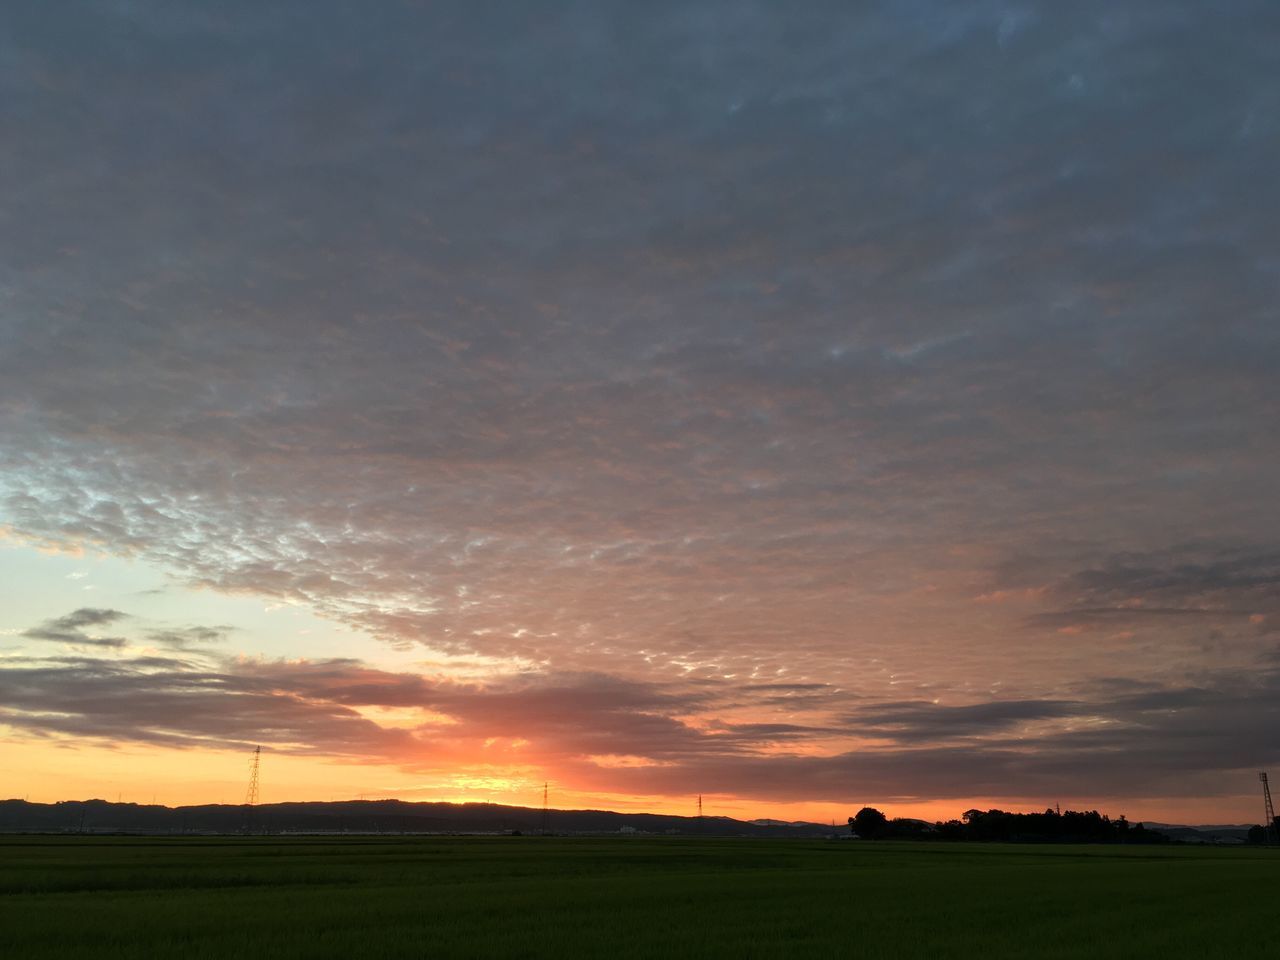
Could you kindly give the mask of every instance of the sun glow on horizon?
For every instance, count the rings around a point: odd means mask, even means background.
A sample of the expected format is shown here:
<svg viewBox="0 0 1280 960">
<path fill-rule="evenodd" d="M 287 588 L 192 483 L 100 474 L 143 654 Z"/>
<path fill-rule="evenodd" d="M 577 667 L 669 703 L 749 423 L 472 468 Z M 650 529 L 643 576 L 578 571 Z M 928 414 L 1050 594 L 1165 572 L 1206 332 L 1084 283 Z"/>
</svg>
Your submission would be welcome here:
<svg viewBox="0 0 1280 960">
<path fill-rule="evenodd" d="M 244 803 L 250 748 L 186 750 L 134 745 L 90 745 L 6 738 L 0 757 L 0 776 L 16 798 L 42 803 L 89 799 L 172 806 Z M 627 795 L 574 788 L 556 777 L 553 769 L 533 767 L 503 772 L 477 770 L 439 773 L 429 777 L 371 764 L 302 757 L 263 749 L 260 803 L 395 799 L 409 802 L 474 803 L 540 809 L 544 782 L 548 784 L 552 810 L 590 809 L 696 817 L 698 795 Z M 785 801 L 711 793 L 702 794 L 704 814 L 742 820 L 765 819 L 842 825 L 863 806 L 874 806 L 891 816 L 935 821 L 957 819 L 970 808 L 1038 812 L 1058 804 L 1064 809 L 1095 809 L 1134 821 L 1189 822 L 1254 822 L 1253 796 L 1188 798 L 1173 802 L 1157 798 L 1138 801 L 1066 796 L 1053 801 L 983 797 L 932 800 L 870 797 L 839 801 Z"/>
<path fill-rule="evenodd" d="M 40 637 L 68 636 L 76 655 L 181 686 L 187 671 L 230 670 L 226 680 L 246 685 L 239 697 L 268 697 L 303 723 L 338 724 L 344 729 L 330 745 L 307 743 L 302 726 L 292 739 L 242 729 L 242 748 L 207 733 L 204 745 L 164 746 L 164 738 L 187 736 L 157 725 L 152 743 L 132 742 L 104 730 L 90 737 L 24 732 L 23 724 L 39 715 L 39 706 L 0 713 L 0 730 L 10 721 L 0 749 L 0 774 L 17 794 L 45 802 L 92 797 L 170 804 L 239 803 L 244 795 L 246 745 L 264 740 L 263 802 L 390 797 L 407 800 L 540 807 L 542 784 L 550 782 L 553 807 L 692 815 L 700 786 L 707 813 L 738 818 L 842 822 L 863 805 L 877 806 L 894 816 L 950 820 L 972 806 L 1039 810 L 1058 802 L 1142 819 L 1251 820 L 1251 798 L 1121 799 L 1068 797 L 935 799 L 888 795 L 815 800 L 787 799 L 770 783 L 757 795 L 712 790 L 695 772 L 681 772 L 682 760 L 602 744 L 603 749 L 569 751 L 556 744 L 566 731 L 602 718 L 671 736 L 733 747 L 744 730 L 767 738 L 749 747 L 754 758 L 821 761 L 845 751 L 891 748 L 893 727 L 855 737 L 824 734 L 792 738 L 813 723 L 813 699 L 831 688 L 804 678 L 756 680 L 768 707 L 726 703 L 707 713 L 668 708 L 669 693 L 608 679 L 601 692 L 572 675 L 552 686 L 523 659 L 434 654 L 424 648 L 398 649 L 293 605 L 274 606 L 248 596 L 186 587 L 148 565 L 83 550 L 48 550 L 9 541 L 0 546 L 0 569 L 19 589 L 0 626 L 0 661 L 18 667 L 58 652 Z M 1026 735 L 1047 736 L 1107 720 L 1076 710 L 1072 716 L 1024 719 Z M 68 588 L 85 595 L 85 613 L 74 624 L 47 617 Z M 680 774 L 689 786 L 684 792 L 646 789 L 646 778 Z M 711 681 L 699 678 L 689 689 L 690 703 L 703 707 Z M 218 629 L 186 627 L 197 615 Z M 297 656 L 297 643 L 284 637 L 304 638 L 308 656 Z M 118 607 L 134 611 L 118 616 L 94 612 Z M 576 698 L 600 702 L 580 713 Z M 324 659 L 325 643 L 341 658 Z"/>
</svg>

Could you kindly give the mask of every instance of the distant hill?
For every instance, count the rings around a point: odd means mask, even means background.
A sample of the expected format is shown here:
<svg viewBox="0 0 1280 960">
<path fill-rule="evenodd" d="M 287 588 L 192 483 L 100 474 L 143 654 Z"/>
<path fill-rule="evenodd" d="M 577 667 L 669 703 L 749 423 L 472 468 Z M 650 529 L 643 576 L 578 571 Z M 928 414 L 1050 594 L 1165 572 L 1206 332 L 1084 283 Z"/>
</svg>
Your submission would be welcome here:
<svg viewBox="0 0 1280 960">
<path fill-rule="evenodd" d="M 492 834 L 541 832 L 542 809 L 479 803 L 414 803 L 386 800 L 262 804 L 251 809 L 238 805 L 166 806 L 108 802 L 100 799 L 42 804 L 13 799 L 0 802 L 0 833 L 31 832 L 54 833 L 230 834 L 245 832 L 294 833 L 347 833 Z M 547 813 L 548 831 L 557 834 L 641 833 L 667 835 L 762 837 L 818 837 L 832 835 L 831 826 L 807 822 L 745 821 L 713 816 L 700 818 L 652 814 L 630 814 L 591 810 L 552 810 Z"/>
<path fill-rule="evenodd" d="M 1145 825 L 1149 828 L 1157 830 L 1173 839 L 1181 842 L 1200 843 L 1246 843 L 1250 825 L 1200 825 L 1194 826 L 1158 823 L 1146 821 Z"/>
</svg>

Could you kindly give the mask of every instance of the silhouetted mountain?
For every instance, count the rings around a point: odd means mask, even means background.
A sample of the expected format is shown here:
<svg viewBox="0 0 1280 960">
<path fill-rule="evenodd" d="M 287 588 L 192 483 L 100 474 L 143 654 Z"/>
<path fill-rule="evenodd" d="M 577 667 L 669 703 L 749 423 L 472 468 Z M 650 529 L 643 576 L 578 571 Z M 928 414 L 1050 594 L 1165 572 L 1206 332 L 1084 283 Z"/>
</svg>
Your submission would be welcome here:
<svg viewBox="0 0 1280 960">
<path fill-rule="evenodd" d="M 237 805 L 166 806 L 113 803 L 96 799 L 42 804 L 16 800 L 0 801 L 0 832 L 194 834 L 277 833 L 391 833 L 464 834 L 539 833 L 542 828 L 542 809 L 479 803 L 412 803 L 390 800 L 261 804 L 253 808 Z M 547 816 L 548 831 L 557 834 L 645 833 L 696 836 L 813 837 L 832 835 L 831 826 L 811 823 L 750 822 L 715 816 L 699 818 L 654 814 L 630 814 L 590 810 L 550 810 Z"/>
</svg>

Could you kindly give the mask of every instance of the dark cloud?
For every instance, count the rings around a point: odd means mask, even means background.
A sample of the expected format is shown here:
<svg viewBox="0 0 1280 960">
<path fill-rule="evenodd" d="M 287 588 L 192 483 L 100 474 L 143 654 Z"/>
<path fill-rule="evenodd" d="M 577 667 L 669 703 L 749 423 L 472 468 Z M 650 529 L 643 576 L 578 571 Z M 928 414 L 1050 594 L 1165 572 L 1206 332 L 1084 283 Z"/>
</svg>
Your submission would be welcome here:
<svg viewBox="0 0 1280 960">
<path fill-rule="evenodd" d="M 69 631 L 112 623 L 128 618 L 126 614 L 112 609 L 80 608 L 67 615 L 46 622 L 48 629 Z"/>
<path fill-rule="evenodd" d="M 112 624 L 126 618 L 126 614 L 110 609 L 81 608 L 67 615 L 49 620 L 39 626 L 23 631 L 22 636 L 28 639 L 76 645 L 106 647 L 123 647 L 127 642 L 123 637 L 85 634 L 85 629 Z"/>
<path fill-rule="evenodd" d="M 330 704 L 310 703 L 264 686 L 263 679 L 195 669 L 187 663 L 150 659 L 87 661 L 78 663 L 30 664 L 0 669 L 0 696 L 5 706 L 4 723 L 16 730 L 44 734 L 59 734 L 97 742 L 140 742 L 182 747 L 242 745 L 262 740 L 296 752 L 318 752 L 326 756 L 361 755 L 386 758 L 407 734 L 382 728 L 347 709 Z"/>
<path fill-rule="evenodd" d="M 899 742 L 923 741 L 930 742 L 995 733 L 1029 721 L 1074 716 L 1088 709 L 1088 705 L 1077 701 L 1055 700 L 1025 700 L 1009 701 L 993 700 L 988 702 L 959 706 L 943 706 L 927 702 L 888 703 L 871 706 L 849 717 L 847 722 L 856 730 L 872 736 L 883 736 Z"/>
<path fill-rule="evenodd" d="M 1237 604 L 1250 599 L 1265 601 L 1271 604 L 1280 601 L 1280 552 L 1217 555 L 1202 559 L 1188 558 L 1183 562 L 1176 562 L 1176 557 L 1133 554 L 1113 557 L 1105 565 L 1074 573 L 1058 588 L 1060 593 L 1073 596 L 1085 602 L 1120 601 L 1134 597 L 1155 597 L 1165 604 L 1171 599 L 1190 603 L 1219 602 L 1226 598 Z"/>
<path fill-rule="evenodd" d="M 543 762 L 557 757 L 623 753 L 652 757 L 687 756 L 710 750 L 731 752 L 793 737 L 801 729 L 790 725 L 725 725 L 701 734 L 678 718 L 707 703 L 708 695 L 695 688 L 645 683 L 597 674 L 526 674 L 480 684 L 383 671 L 350 659 L 279 661 L 144 656 L 107 659 L 87 657 L 12 657 L 0 664 L 0 718 L 15 730 L 116 742 L 145 742 L 177 746 L 233 746 L 262 742 L 284 751 L 431 767 L 461 760 L 493 738 L 530 742 Z M 413 730 L 379 724 L 360 710 L 414 708 L 445 718 L 442 725 L 424 717 Z"/>
<path fill-rule="evenodd" d="M 1255 767 L 1280 760 L 1272 731 L 1278 719 L 1280 675 L 1271 670 L 1261 676 L 1220 674 L 1209 687 L 1159 690 L 1133 697 L 1087 703 L 1054 701 L 985 704 L 955 708 L 903 703 L 847 720 L 853 728 L 886 736 L 888 741 L 843 753 L 822 755 L 716 756 L 700 759 L 695 769 L 617 770 L 612 789 L 669 789 L 672 793 L 687 792 L 689 782 L 708 784 L 707 789 L 777 801 L 800 795 L 837 801 L 859 798 L 872 801 L 1003 796 L 1046 804 L 1062 796 L 1140 799 L 1235 795 L 1247 792 Z M 1013 728 L 1026 721 L 1050 721 L 1050 726 L 1015 737 Z"/>
<path fill-rule="evenodd" d="M 1069 603 L 1066 608 L 1029 615 L 1026 622 L 1035 626 L 1066 628 L 1090 625 L 1132 625 L 1185 620 L 1209 622 L 1217 626 L 1263 625 L 1280 613 L 1280 555 L 1273 552 L 1229 552 L 1183 547 L 1153 555 L 1134 553 L 1110 557 L 1104 564 L 1070 574 L 1052 585 L 1051 598 Z"/>
</svg>

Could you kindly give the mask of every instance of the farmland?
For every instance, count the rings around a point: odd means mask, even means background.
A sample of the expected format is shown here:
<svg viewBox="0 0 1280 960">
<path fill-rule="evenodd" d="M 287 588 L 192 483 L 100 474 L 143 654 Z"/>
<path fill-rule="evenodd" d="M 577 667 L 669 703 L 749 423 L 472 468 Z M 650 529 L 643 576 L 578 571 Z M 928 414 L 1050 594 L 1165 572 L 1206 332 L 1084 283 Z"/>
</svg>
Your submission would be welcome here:
<svg viewBox="0 0 1280 960">
<path fill-rule="evenodd" d="M 686 839 L 329 837 L 323 838 L 148 838 L 15 836 L 0 839 L 0 957 L 208 958 L 575 957 L 972 957 L 995 958 L 1142 957 L 1272 957 L 1271 919 L 1280 884 L 1280 851 L 1255 848 L 1060 846 Z"/>
</svg>

